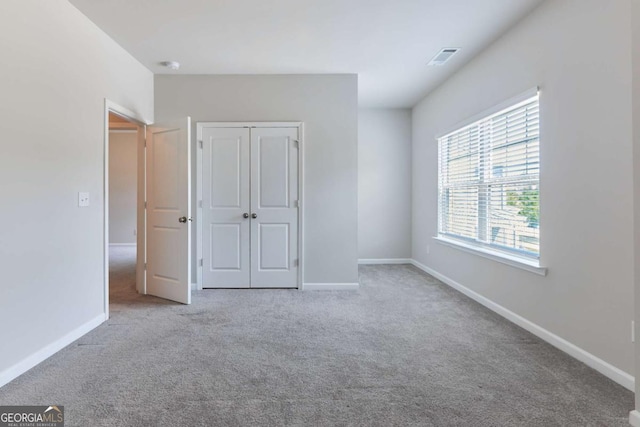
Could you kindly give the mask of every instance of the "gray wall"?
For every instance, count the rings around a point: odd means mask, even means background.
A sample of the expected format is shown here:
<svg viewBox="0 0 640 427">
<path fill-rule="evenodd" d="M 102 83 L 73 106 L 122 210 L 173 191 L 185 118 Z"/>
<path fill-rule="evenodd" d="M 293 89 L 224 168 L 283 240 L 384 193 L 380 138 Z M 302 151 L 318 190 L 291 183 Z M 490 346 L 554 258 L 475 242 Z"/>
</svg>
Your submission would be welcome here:
<svg viewBox="0 0 640 427">
<path fill-rule="evenodd" d="M 155 81 L 155 113 L 158 121 L 192 116 L 194 140 L 193 149 L 195 153 L 195 123 L 201 121 L 305 121 L 305 219 L 305 272 L 304 283 L 352 283 L 358 281 L 357 257 L 357 75 L 266 75 L 220 76 L 188 75 L 181 76 L 157 75 Z M 192 211 L 196 212 L 195 187 Z M 193 240 L 193 253 L 195 253 L 195 234 Z M 195 278 L 195 260 L 194 256 L 193 273 Z M 195 175 L 195 154 L 193 168 Z"/>
<path fill-rule="evenodd" d="M 103 270 L 104 248 L 103 230 L 104 224 L 103 183 L 104 97 L 108 98 L 148 119 L 153 120 L 153 75 L 65 0 L 23 0 L 0 2 L 0 27 L 5 37 L 0 37 L 0 55 L 7 66 L 0 67 L 1 96 L 0 121 L 2 152 L 0 156 L 0 220 L 4 225 L 0 234 L 0 270 L 2 277 L 0 288 L 0 330 L 0 382 L 8 376 L 12 366 L 91 321 L 96 322 L 104 313 Z M 78 208 L 78 191 L 90 193 L 90 207 Z"/>
<path fill-rule="evenodd" d="M 358 254 L 360 259 L 411 259 L 411 109 L 360 109 L 358 121 Z"/>
<path fill-rule="evenodd" d="M 136 229 L 137 187 L 137 131 L 118 131 L 109 133 L 109 244 L 136 244 L 136 237 L 134 230 Z"/>
<path fill-rule="evenodd" d="M 632 7 L 632 82 L 633 86 L 632 91 L 632 100 L 633 142 L 634 198 L 635 264 L 634 278 L 635 280 L 635 329 L 636 343 L 635 364 L 636 372 L 640 372 L 640 0 L 632 0 Z M 636 381 L 636 387 L 635 394 L 636 402 L 635 406 L 636 410 L 640 409 L 640 381 Z"/>
<path fill-rule="evenodd" d="M 634 374 L 634 360 L 630 329 L 633 312 L 633 205 L 631 127 L 631 58 L 630 3 L 595 0 L 556 0 L 546 2 L 414 108 L 413 119 L 413 255 L 416 260 L 555 334 L 629 374 Z M 437 144 L 434 137 L 457 123 L 537 85 L 541 86 L 541 263 L 549 269 L 548 277 L 543 277 L 442 245 L 431 239 L 437 232 Z"/>
</svg>

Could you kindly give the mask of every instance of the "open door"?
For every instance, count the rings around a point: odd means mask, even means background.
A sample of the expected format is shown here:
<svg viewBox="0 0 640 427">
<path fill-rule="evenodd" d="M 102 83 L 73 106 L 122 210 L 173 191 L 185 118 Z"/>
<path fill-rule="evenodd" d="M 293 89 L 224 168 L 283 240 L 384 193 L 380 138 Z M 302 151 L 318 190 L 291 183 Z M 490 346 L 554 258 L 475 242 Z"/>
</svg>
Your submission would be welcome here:
<svg viewBox="0 0 640 427">
<path fill-rule="evenodd" d="M 146 183 L 147 207 L 147 254 L 146 289 L 148 294 L 186 304 L 191 304 L 190 232 L 191 224 L 190 207 L 190 117 L 175 122 L 155 124 L 147 128 Z"/>
</svg>

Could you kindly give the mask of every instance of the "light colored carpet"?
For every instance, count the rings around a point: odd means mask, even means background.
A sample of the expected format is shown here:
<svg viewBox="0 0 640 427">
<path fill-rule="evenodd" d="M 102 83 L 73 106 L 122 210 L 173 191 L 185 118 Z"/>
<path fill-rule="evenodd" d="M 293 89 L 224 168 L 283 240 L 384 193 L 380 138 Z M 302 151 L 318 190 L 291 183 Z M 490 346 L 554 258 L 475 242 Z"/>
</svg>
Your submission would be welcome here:
<svg viewBox="0 0 640 427">
<path fill-rule="evenodd" d="M 133 256 L 125 248 L 112 252 L 111 317 L 109 321 L 0 390 L 0 404 L 65 404 L 68 426 L 408 426 L 627 426 L 628 413 L 633 407 L 633 394 L 601 375 L 411 266 L 367 266 L 360 269 L 361 290 L 357 292 L 302 292 L 295 290 L 208 290 L 195 292 L 191 307 L 135 294 Z"/>
</svg>

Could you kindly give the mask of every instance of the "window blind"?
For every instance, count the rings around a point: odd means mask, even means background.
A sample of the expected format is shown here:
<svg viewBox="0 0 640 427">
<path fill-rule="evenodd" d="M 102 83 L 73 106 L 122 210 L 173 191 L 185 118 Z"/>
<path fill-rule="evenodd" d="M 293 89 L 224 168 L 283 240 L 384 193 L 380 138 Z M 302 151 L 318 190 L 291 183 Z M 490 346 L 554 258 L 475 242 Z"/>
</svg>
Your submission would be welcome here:
<svg viewBox="0 0 640 427">
<path fill-rule="evenodd" d="M 447 237 L 531 258 L 539 258 L 539 181 L 540 169 L 539 146 L 539 104 L 537 95 L 448 134 L 438 139 L 439 153 L 439 220 L 438 229 L 440 237 Z"/>
</svg>

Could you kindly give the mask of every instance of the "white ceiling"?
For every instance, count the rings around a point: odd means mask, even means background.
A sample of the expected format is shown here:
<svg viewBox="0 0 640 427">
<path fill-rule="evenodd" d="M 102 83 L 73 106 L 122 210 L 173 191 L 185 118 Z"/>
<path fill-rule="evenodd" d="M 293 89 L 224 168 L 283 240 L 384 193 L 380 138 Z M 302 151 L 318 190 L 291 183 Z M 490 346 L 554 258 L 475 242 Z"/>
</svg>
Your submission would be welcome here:
<svg viewBox="0 0 640 427">
<path fill-rule="evenodd" d="M 543 0 L 160 0 L 69 0 L 79 9 L 135 57 L 156 74 L 287 74 L 310 73 L 357 73 L 359 77 L 359 100 L 362 107 L 411 107 Z M 461 51 L 444 66 L 431 68 L 426 64 L 442 47 L 461 47 Z M 179 71 L 169 70 L 158 65 L 163 60 L 177 60 L 182 64 Z"/>
</svg>

